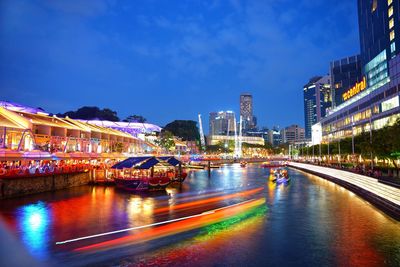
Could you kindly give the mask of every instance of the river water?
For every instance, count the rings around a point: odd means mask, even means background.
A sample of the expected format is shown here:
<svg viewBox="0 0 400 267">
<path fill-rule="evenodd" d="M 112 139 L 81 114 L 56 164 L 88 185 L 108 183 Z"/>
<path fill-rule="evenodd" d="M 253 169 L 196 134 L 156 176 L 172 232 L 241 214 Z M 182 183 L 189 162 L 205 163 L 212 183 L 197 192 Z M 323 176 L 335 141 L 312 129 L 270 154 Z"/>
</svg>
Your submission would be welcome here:
<svg viewBox="0 0 400 267">
<path fill-rule="evenodd" d="M 121 191 L 111 186 L 84 186 L 55 192 L 38 194 L 21 198 L 0 201 L 0 213 L 8 229 L 13 233 L 40 265 L 59 266 L 253 266 L 400 266 L 400 224 L 354 194 L 326 180 L 295 170 L 289 170 L 291 183 L 278 185 L 269 181 L 269 171 L 254 164 L 242 169 L 238 163 L 213 169 L 209 178 L 207 171 L 201 170 L 191 172 L 182 187 L 170 187 L 166 192 L 137 195 Z"/>
</svg>

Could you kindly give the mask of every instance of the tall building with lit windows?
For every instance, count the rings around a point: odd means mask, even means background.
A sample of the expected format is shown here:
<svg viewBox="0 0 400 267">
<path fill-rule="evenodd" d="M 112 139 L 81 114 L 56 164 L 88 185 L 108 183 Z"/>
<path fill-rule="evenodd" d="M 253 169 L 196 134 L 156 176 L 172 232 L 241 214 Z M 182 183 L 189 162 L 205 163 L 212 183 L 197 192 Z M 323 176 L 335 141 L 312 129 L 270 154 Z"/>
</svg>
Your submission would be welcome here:
<svg viewBox="0 0 400 267">
<path fill-rule="evenodd" d="M 295 143 L 304 141 L 305 137 L 305 129 L 301 127 L 298 125 L 291 125 L 281 130 L 281 135 L 282 143 L 293 144 Z"/>
<path fill-rule="evenodd" d="M 221 111 L 219 112 L 211 112 L 209 115 L 209 135 L 230 135 L 234 133 L 235 129 L 235 113 L 232 111 Z"/>
<path fill-rule="evenodd" d="M 344 102 L 342 98 L 343 93 L 344 93 L 355 84 L 363 79 L 362 73 L 361 60 L 361 55 L 356 55 L 332 61 L 330 64 L 331 88 L 332 92 L 332 107 L 338 106 Z"/>
<path fill-rule="evenodd" d="M 240 96 L 240 115 L 242 116 L 243 124 L 242 128 L 245 130 L 251 129 L 255 127 L 253 112 L 253 98 L 251 94 L 247 93 L 242 93 Z"/>
<path fill-rule="evenodd" d="M 327 76 L 318 76 L 311 78 L 309 82 L 303 87 L 304 108 L 305 124 L 305 139 L 311 139 L 312 125 L 320 121 L 326 114 L 327 109 L 331 107 L 332 103 L 331 91 L 330 76 L 326 75 Z"/>
<path fill-rule="evenodd" d="M 362 79 L 356 82 L 349 88 L 336 97 L 341 97 L 341 103 L 330 110 L 325 118 L 321 120 L 320 126 L 322 131 L 322 141 L 326 142 L 330 140 L 338 139 L 355 135 L 375 129 L 379 129 L 387 125 L 393 124 L 396 120 L 400 118 L 400 107 L 399 103 L 400 87 L 400 57 L 398 56 L 400 49 L 400 1 L 396 0 L 358 0 L 358 13 L 360 44 L 360 54 Z"/>
</svg>

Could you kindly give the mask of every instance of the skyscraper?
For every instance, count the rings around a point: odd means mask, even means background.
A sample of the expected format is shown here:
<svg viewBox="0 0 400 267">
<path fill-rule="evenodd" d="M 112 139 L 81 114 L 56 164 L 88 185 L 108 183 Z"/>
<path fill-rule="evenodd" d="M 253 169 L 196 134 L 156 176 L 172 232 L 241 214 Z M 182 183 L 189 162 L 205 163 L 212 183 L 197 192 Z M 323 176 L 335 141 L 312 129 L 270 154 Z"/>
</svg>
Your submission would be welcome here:
<svg viewBox="0 0 400 267">
<path fill-rule="evenodd" d="M 222 111 L 218 112 L 211 112 L 209 118 L 209 135 L 226 135 L 233 134 L 235 130 L 234 117 L 235 115 L 233 111 Z M 228 126 L 229 128 L 229 134 L 228 131 Z"/>
<path fill-rule="evenodd" d="M 387 0 L 358 0 L 359 25 L 361 60 L 363 65 L 368 87 L 378 87 L 389 81 L 388 64 L 388 60 L 398 54 L 399 40 L 400 34 L 398 24 L 400 23 L 399 18 L 399 1 Z"/>
<path fill-rule="evenodd" d="M 331 107 L 331 103 L 330 79 L 330 75 L 322 76 L 318 76 L 311 78 L 309 82 L 303 87 L 304 105 L 305 127 L 305 137 L 309 140 L 311 137 L 311 129 L 312 125 L 320 121 L 326 114 L 326 110 Z"/>
<path fill-rule="evenodd" d="M 332 107 L 338 106 L 344 102 L 342 95 L 356 83 L 362 81 L 362 77 L 361 70 L 362 70 L 361 63 L 361 59 L 360 55 L 356 55 L 336 60 L 330 63 L 331 89 L 332 87 Z"/>
<path fill-rule="evenodd" d="M 292 144 L 298 142 L 304 141 L 305 135 L 305 129 L 301 127 L 298 125 L 291 125 L 281 130 L 281 134 L 282 142 L 284 143 L 288 143 Z"/>
<path fill-rule="evenodd" d="M 245 130 L 249 129 L 254 128 L 253 113 L 253 99 L 251 94 L 247 93 L 244 93 L 240 95 L 240 115 L 242 116 L 243 122 L 243 129 Z"/>
<path fill-rule="evenodd" d="M 347 137 L 364 132 L 370 132 L 392 124 L 400 117 L 400 58 L 398 55 L 399 51 L 400 21 L 400 2 L 395 0 L 358 0 L 358 14 L 360 41 L 360 53 L 363 78 L 342 94 L 343 103 L 333 108 L 326 117 L 321 122 L 323 142 Z"/>
</svg>

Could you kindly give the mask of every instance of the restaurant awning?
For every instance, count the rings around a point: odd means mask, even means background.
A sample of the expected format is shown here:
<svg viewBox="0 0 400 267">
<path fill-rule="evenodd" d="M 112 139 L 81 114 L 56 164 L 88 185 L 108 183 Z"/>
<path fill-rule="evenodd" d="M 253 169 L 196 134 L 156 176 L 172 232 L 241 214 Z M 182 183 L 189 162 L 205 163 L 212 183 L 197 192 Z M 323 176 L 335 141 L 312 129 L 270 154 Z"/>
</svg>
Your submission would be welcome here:
<svg viewBox="0 0 400 267">
<path fill-rule="evenodd" d="M 92 156 L 88 153 L 80 152 L 72 152 L 68 153 L 71 158 L 74 159 L 88 159 Z"/>
<path fill-rule="evenodd" d="M 53 159 L 60 160 L 65 160 L 70 158 L 70 157 L 69 153 L 61 152 L 56 152 L 52 154 Z"/>
<path fill-rule="evenodd" d="M 28 119 L 23 117 L 12 111 L 6 109 L 2 107 L 0 107 L 0 125 L 4 127 L 14 128 L 26 130 L 24 129 L 32 129 L 32 124 Z"/>
<path fill-rule="evenodd" d="M 164 157 L 159 157 L 157 158 L 168 163 L 173 166 L 176 166 L 181 163 L 179 160 L 172 156 L 162 156 Z"/>
<path fill-rule="evenodd" d="M 8 149 L 0 149 L 0 161 L 18 160 L 21 160 L 22 158 L 22 152 L 14 150 Z"/>
<path fill-rule="evenodd" d="M 32 124 L 39 125 L 54 127 L 58 127 L 67 129 L 76 130 L 81 130 L 80 128 L 62 119 L 55 116 L 50 116 L 43 114 L 33 114 L 21 112 L 18 112 L 19 115 L 29 120 Z"/>
<path fill-rule="evenodd" d="M 28 160 L 48 160 L 52 159 L 52 155 L 48 152 L 37 150 L 33 150 L 31 151 L 27 151 L 23 153 L 22 158 Z"/>
</svg>

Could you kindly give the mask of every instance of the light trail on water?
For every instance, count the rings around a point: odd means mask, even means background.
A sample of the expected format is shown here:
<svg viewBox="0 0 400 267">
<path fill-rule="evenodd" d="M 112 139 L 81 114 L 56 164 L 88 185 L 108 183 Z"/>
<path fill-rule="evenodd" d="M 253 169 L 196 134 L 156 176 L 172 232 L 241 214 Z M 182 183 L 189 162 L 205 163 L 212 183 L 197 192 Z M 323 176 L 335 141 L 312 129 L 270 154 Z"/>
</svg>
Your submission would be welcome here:
<svg viewBox="0 0 400 267">
<path fill-rule="evenodd" d="M 254 199 L 248 200 L 235 204 L 211 210 L 198 214 L 148 225 L 123 229 L 115 231 L 77 238 L 56 243 L 59 245 L 108 235 L 140 229 L 144 229 L 144 231 L 135 234 L 114 239 L 74 249 L 77 252 L 88 252 L 93 250 L 108 249 L 115 246 L 126 245 L 148 241 L 155 239 L 177 234 L 216 223 L 220 222 L 256 207 L 257 207 L 265 203 L 265 198 L 258 199 Z M 159 227 L 152 228 L 152 227 L 157 226 Z"/>
</svg>

